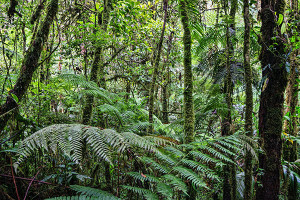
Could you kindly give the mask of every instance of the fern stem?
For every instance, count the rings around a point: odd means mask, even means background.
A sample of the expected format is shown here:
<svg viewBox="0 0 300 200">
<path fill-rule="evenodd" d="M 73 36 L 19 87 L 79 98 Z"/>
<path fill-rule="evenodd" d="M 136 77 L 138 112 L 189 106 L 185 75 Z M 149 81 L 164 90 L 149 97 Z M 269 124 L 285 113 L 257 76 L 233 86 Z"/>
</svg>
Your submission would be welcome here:
<svg viewBox="0 0 300 200">
<path fill-rule="evenodd" d="M 12 179 L 13 177 L 13 182 L 14 184 L 17 197 L 18 200 L 20 200 L 19 193 L 18 192 L 18 188 L 16 183 L 14 174 L 13 169 L 12 158 L 10 158 L 11 169 Z"/>
</svg>

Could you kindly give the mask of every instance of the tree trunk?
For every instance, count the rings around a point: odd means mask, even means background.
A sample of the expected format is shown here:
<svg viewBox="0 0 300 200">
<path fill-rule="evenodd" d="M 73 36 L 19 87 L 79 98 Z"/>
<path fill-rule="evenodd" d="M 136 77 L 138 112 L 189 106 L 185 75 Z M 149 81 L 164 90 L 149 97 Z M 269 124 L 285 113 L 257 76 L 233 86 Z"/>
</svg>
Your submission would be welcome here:
<svg viewBox="0 0 300 200">
<path fill-rule="evenodd" d="M 289 59 L 290 67 L 290 72 L 286 91 L 286 95 L 285 102 L 287 107 L 284 112 L 289 116 L 289 120 L 285 119 L 283 129 L 284 134 L 288 134 L 292 136 L 297 136 L 297 122 L 298 118 L 296 115 L 296 107 L 298 103 L 298 82 L 296 81 L 298 78 L 298 73 L 297 68 L 299 63 L 297 61 L 297 56 L 300 52 L 298 49 L 292 51 Z M 299 32 L 300 28 L 299 27 L 299 22 L 294 22 L 299 19 L 298 10 L 299 12 L 298 5 L 298 0 L 290 0 L 291 10 L 288 20 L 290 24 L 294 24 L 294 26 L 290 26 L 290 29 L 287 31 L 290 39 L 293 35 L 293 31 Z M 289 162 L 293 162 L 297 160 L 297 142 L 293 142 L 289 140 L 285 140 L 283 143 L 283 159 Z M 297 188 L 292 188 L 289 177 L 290 171 L 288 168 L 286 179 L 284 182 L 283 191 L 287 196 L 289 200 L 297 199 Z M 299 38 L 298 40 L 291 44 L 290 43 L 290 48 L 294 48 L 294 43 L 299 42 Z"/>
<path fill-rule="evenodd" d="M 18 107 L 18 102 L 13 97 L 13 96 L 17 97 L 18 101 L 22 100 L 23 97 L 27 90 L 32 79 L 33 74 L 38 67 L 38 63 L 43 47 L 47 40 L 49 33 L 50 27 L 58 10 L 58 0 L 51 0 L 48 6 L 46 15 L 43 22 L 40 25 L 36 34 L 31 43 L 31 45 L 26 54 L 23 61 L 19 76 L 16 83 L 11 91 L 9 96 L 7 96 L 6 101 L 0 108 L 0 133 L 1 133 L 11 116 L 13 111 Z"/>
<path fill-rule="evenodd" d="M 276 23 L 279 18 L 279 14 L 284 14 L 285 1 L 281 0 L 270 1 L 268 0 L 262 0 L 261 5 L 261 12 L 262 24 L 261 28 L 262 38 L 262 48 L 260 57 L 262 69 L 262 76 L 265 81 L 261 91 L 259 114 L 259 123 L 260 145 L 264 152 L 259 155 L 259 168 L 262 169 L 262 175 L 259 179 L 260 183 L 257 191 L 256 200 L 278 200 L 280 184 L 281 155 L 282 145 L 281 135 L 282 129 L 284 94 L 284 93 L 287 82 L 287 74 L 285 64 L 285 37 L 281 34 L 280 26 Z"/>
<path fill-rule="evenodd" d="M 231 22 L 230 24 L 227 24 L 226 31 L 226 76 L 224 86 L 224 92 L 226 96 L 227 113 L 222 122 L 222 136 L 227 136 L 233 134 L 231 126 L 232 121 L 231 117 L 232 101 L 233 87 L 231 69 L 231 65 L 235 62 L 234 57 L 234 53 L 233 38 L 235 35 L 235 17 L 237 6 L 237 0 L 231 0 L 231 6 L 229 15 Z M 223 195 L 223 200 L 236 200 L 236 169 L 234 165 L 229 164 L 224 167 Z M 227 5 L 225 5 L 225 14 L 227 14 Z"/>
<path fill-rule="evenodd" d="M 298 84 L 296 80 L 298 78 L 297 65 L 298 67 L 297 58 L 298 53 L 299 55 L 299 50 L 295 49 L 291 54 L 290 59 L 290 73 L 288 81 L 288 83 L 286 91 L 286 98 L 285 100 L 287 107 L 285 111 L 285 114 L 289 113 L 290 119 L 291 120 L 286 120 L 284 121 L 284 125 L 283 132 L 293 136 L 297 136 L 296 128 L 297 130 L 297 117 L 295 116 L 296 112 L 296 107 L 298 103 Z M 293 162 L 298 159 L 297 158 L 297 146 L 296 148 L 297 143 L 296 142 L 292 143 L 289 141 L 285 141 L 283 147 L 283 158 L 288 161 Z M 291 12 L 289 20 L 291 24 L 293 21 L 298 19 L 298 5 L 296 0 L 291 0 L 291 8 L 292 12 Z M 291 38 L 292 32 L 290 30 L 289 34 Z M 292 45 L 294 44 L 291 44 L 291 48 L 293 48 Z M 299 32 L 299 26 L 297 28 Z"/>
<path fill-rule="evenodd" d="M 96 83 L 98 83 L 99 87 L 106 89 L 105 74 L 105 66 L 102 64 L 104 63 L 103 48 L 102 46 L 98 46 L 100 47 L 96 47 L 94 54 L 94 58 L 90 75 L 90 81 L 92 81 Z M 106 32 L 107 31 L 107 27 L 110 19 L 111 1 L 112 0 L 105 0 L 104 3 L 104 8 L 102 12 L 99 15 L 98 23 L 101 28 Z M 90 119 L 92 114 L 94 98 L 92 95 L 87 95 L 86 98 L 85 106 L 83 109 L 83 116 L 82 123 L 85 124 L 89 124 Z M 98 77 L 100 81 L 98 82 Z"/>
<path fill-rule="evenodd" d="M 165 29 L 167 18 L 167 14 L 168 0 L 163 0 L 163 8 L 165 13 L 164 14 L 164 20 L 162 30 L 160 37 L 160 39 L 158 43 L 156 56 L 154 56 L 155 61 L 154 62 L 154 68 L 152 76 L 152 80 L 150 89 L 149 94 L 149 122 L 150 124 L 149 129 L 149 133 L 153 133 L 153 121 L 154 103 L 154 94 L 156 83 L 156 79 L 158 71 L 159 66 L 160 58 L 161 53 L 162 45 L 164 38 Z"/>
<path fill-rule="evenodd" d="M 183 0 L 180 0 L 179 8 L 180 10 L 181 20 L 184 32 L 183 36 L 184 50 L 184 105 L 184 125 L 185 139 L 185 143 L 189 143 L 194 141 L 194 128 L 195 118 L 194 113 L 193 92 L 193 76 L 191 62 L 191 46 L 192 42 L 191 38 L 191 34 L 189 26 L 189 19 L 187 9 L 187 2 Z"/>
<path fill-rule="evenodd" d="M 191 46 L 192 42 L 191 37 L 191 32 L 189 26 L 188 8 L 187 1 L 183 0 L 180 0 L 179 4 L 180 14 L 182 24 L 184 32 L 183 36 L 184 52 L 184 108 L 184 123 L 185 143 L 190 143 L 194 141 L 194 131 L 195 117 L 194 113 L 193 90 L 193 75 L 191 61 Z M 188 196 L 186 196 L 186 200 L 191 200 L 196 199 L 196 195 L 197 193 L 189 181 L 188 190 Z"/>
<path fill-rule="evenodd" d="M 169 92 L 170 75 L 169 60 L 169 56 L 171 51 L 172 45 L 172 41 L 174 33 L 175 32 L 171 32 L 168 41 L 168 46 L 166 58 L 163 71 L 165 70 L 164 77 L 163 75 L 162 94 L 162 121 L 164 124 L 168 124 L 169 122 L 169 115 L 168 111 L 169 103 L 168 104 Z"/>
<path fill-rule="evenodd" d="M 249 4 L 249 0 L 244 0 L 244 21 L 245 25 L 244 40 L 244 49 L 243 53 L 244 59 L 244 76 L 246 91 L 246 99 L 245 103 L 246 107 L 245 116 L 245 131 L 247 136 L 251 137 L 253 136 L 252 121 L 253 103 L 252 80 L 252 70 L 250 64 L 250 27 Z M 253 168 L 252 161 L 252 156 L 250 151 L 246 151 L 245 162 L 245 178 L 244 183 L 245 187 L 244 192 L 244 199 L 247 200 L 251 200 L 252 198 L 252 166 Z"/>
</svg>

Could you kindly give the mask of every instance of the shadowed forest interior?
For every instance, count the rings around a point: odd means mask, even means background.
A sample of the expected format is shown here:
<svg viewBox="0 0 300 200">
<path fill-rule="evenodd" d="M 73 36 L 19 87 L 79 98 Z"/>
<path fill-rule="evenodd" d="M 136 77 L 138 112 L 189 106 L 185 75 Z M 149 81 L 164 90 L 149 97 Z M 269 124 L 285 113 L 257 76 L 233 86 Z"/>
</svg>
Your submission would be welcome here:
<svg viewBox="0 0 300 200">
<path fill-rule="evenodd" d="M 163 200 L 300 200 L 299 120 L 300 108 L 298 103 L 300 50 L 300 23 L 299 0 L 58 0 L 0 0 L 0 200 L 81 200 L 85 199 Z"/>
</svg>

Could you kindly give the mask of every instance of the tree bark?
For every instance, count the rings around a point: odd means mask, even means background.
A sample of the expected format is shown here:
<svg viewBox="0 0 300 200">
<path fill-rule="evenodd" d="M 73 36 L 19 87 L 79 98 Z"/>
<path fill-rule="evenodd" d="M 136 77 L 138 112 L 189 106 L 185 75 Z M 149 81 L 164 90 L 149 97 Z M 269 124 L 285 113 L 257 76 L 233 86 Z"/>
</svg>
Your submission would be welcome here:
<svg viewBox="0 0 300 200">
<path fill-rule="evenodd" d="M 296 128 L 297 130 L 297 124 L 296 107 L 298 103 L 298 84 L 296 80 L 298 77 L 297 67 L 298 65 L 297 60 L 297 56 L 299 53 L 299 49 L 298 51 L 297 49 L 292 52 L 289 60 L 290 64 L 290 73 L 288 81 L 288 83 L 286 91 L 286 98 L 285 100 L 287 107 L 285 110 L 285 114 L 289 113 L 290 119 L 291 120 L 286 120 L 284 121 L 284 125 L 283 132 L 293 136 L 297 136 Z M 289 141 L 285 141 L 283 145 L 283 158 L 289 162 L 293 162 L 298 159 L 297 158 L 297 142 L 293 143 Z M 291 0 L 291 9 L 292 11 L 289 17 L 289 22 L 293 24 L 293 21 L 298 19 L 298 4 L 296 0 Z M 289 33 L 290 37 L 292 36 L 292 32 L 290 30 Z M 299 22 L 297 27 L 297 31 L 299 31 Z M 293 48 L 293 44 L 291 44 L 291 48 Z"/>
<path fill-rule="evenodd" d="M 233 134 L 232 127 L 232 122 L 231 115 L 232 103 L 233 85 L 232 80 L 231 65 L 235 62 L 234 57 L 234 53 L 233 38 L 235 35 L 235 17 L 237 6 L 237 0 L 232 0 L 231 3 L 229 16 L 232 23 L 227 24 L 226 31 L 226 77 L 224 83 L 224 92 L 226 96 L 225 98 L 227 106 L 227 113 L 222 122 L 222 136 L 227 136 Z M 228 164 L 223 169 L 224 173 L 223 188 L 223 200 L 236 200 L 236 191 L 237 187 L 236 182 L 236 169 L 234 165 Z M 225 14 L 227 14 L 227 5 L 224 6 Z"/>
<path fill-rule="evenodd" d="M 153 133 L 153 121 L 154 103 L 154 93 L 156 84 L 156 80 L 158 72 L 159 65 L 161 54 L 162 45 L 164 38 L 165 29 L 167 18 L 167 14 L 168 0 L 163 0 L 163 8 L 165 13 L 164 14 L 164 20 L 162 30 L 160 37 L 160 39 L 157 46 L 157 50 L 156 56 L 154 56 L 155 61 L 154 62 L 154 68 L 152 76 L 152 80 L 150 89 L 149 94 L 149 121 L 150 125 L 149 128 L 149 132 L 150 134 Z"/>
<path fill-rule="evenodd" d="M 262 24 L 261 28 L 262 38 L 262 48 L 260 57 L 262 69 L 262 76 L 265 81 L 261 91 L 259 114 L 259 123 L 260 145 L 264 152 L 259 155 L 259 167 L 262 171 L 262 175 L 259 179 L 260 183 L 257 190 L 256 200 L 278 200 L 280 185 L 281 154 L 282 146 L 282 142 L 281 138 L 283 114 L 284 93 L 287 82 L 287 77 L 285 54 L 285 44 L 286 42 L 284 36 L 281 34 L 280 25 L 277 25 L 277 19 L 279 19 L 279 14 L 284 15 L 284 10 L 285 4 L 284 0 L 277 0 L 273 1 L 267 0 L 261 0 L 261 14 Z"/>
<path fill-rule="evenodd" d="M 20 72 L 20 74 L 14 87 L 9 93 L 10 95 L 6 97 L 6 102 L 0 106 L 0 133 L 2 132 L 7 123 L 11 116 L 13 111 L 18 107 L 18 102 L 13 98 L 14 94 L 18 99 L 18 101 L 21 101 L 29 86 L 31 82 L 33 74 L 38 67 L 38 63 L 43 47 L 46 42 L 48 38 L 50 27 L 58 10 L 58 0 L 51 0 L 48 6 L 46 15 L 43 21 L 40 25 L 36 34 L 31 43 L 31 45 L 26 54 L 24 58 Z"/>
<path fill-rule="evenodd" d="M 251 23 L 250 25 L 249 6 L 249 0 L 244 0 L 244 11 L 243 9 L 244 19 L 245 28 L 244 35 L 244 49 L 243 53 L 244 61 L 244 76 L 246 91 L 246 99 L 245 103 L 246 107 L 245 116 L 245 131 L 247 136 L 252 137 L 253 135 L 253 130 L 252 126 L 253 122 L 252 120 L 253 104 L 252 80 L 252 70 L 250 64 L 250 29 Z M 245 178 L 244 183 L 245 187 L 244 192 L 244 199 L 247 200 L 251 200 L 252 198 L 252 166 L 253 168 L 252 161 L 252 156 L 250 151 L 247 151 L 245 157 Z"/>
<path fill-rule="evenodd" d="M 91 70 L 90 77 L 90 81 L 92 81 L 98 84 L 100 88 L 106 89 L 105 73 L 105 69 L 103 51 L 103 47 L 101 46 L 97 46 L 94 53 L 94 58 Z M 110 19 L 111 4 L 111 0 L 105 0 L 104 3 L 104 7 L 103 11 L 99 14 L 98 23 L 99 25 L 103 30 L 105 32 L 107 31 L 107 27 Z M 83 114 L 82 123 L 85 124 L 89 124 L 90 119 L 92 114 L 94 98 L 92 95 L 87 95 L 86 98 L 85 106 L 83 109 Z M 99 78 L 99 82 L 98 83 L 98 78 Z"/>
<path fill-rule="evenodd" d="M 298 84 L 297 79 L 299 78 L 297 68 L 299 64 L 297 58 L 297 54 L 298 56 L 300 52 L 298 49 L 294 49 L 291 53 L 289 58 L 290 68 L 290 72 L 288 80 L 288 85 L 287 85 L 285 102 L 286 104 L 285 114 L 289 116 L 289 120 L 286 119 L 284 122 L 283 129 L 284 134 L 287 134 L 291 136 L 297 136 L 297 122 L 298 118 L 296 115 L 296 107 L 298 103 Z M 299 19 L 298 8 L 298 0 L 290 0 L 291 11 L 288 17 L 288 22 L 292 25 L 288 31 L 289 38 L 293 37 L 293 31 L 299 32 L 300 28 L 299 27 L 299 22 L 295 22 Z M 297 160 L 297 142 L 289 140 L 285 140 L 283 143 L 283 159 L 289 162 L 293 162 Z M 287 196 L 289 200 L 297 199 L 297 189 L 295 188 L 292 189 L 292 186 L 289 178 L 290 170 L 288 169 L 286 178 L 283 184 L 283 192 Z M 293 49 L 295 43 L 299 42 L 299 38 L 293 43 L 289 43 L 290 48 Z"/>
<path fill-rule="evenodd" d="M 183 36 L 184 52 L 184 107 L 184 125 L 185 139 L 185 143 L 189 143 L 194 141 L 194 128 L 195 118 L 194 113 L 193 90 L 193 76 L 191 62 L 191 46 L 192 42 L 191 37 L 191 32 L 189 26 L 189 19 L 187 9 L 187 1 L 183 0 L 180 0 L 179 5 L 181 20 L 184 32 Z"/>
<path fill-rule="evenodd" d="M 168 46 L 166 58 L 164 65 L 163 71 L 165 71 L 163 76 L 162 93 L 162 121 L 164 124 L 168 124 L 169 122 L 169 114 L 168 109 L 169 105 L 168 101 L 169 95 L 169 90 L 170 76 L 169 59 L 170 51 L 171 53 L 173 34 L 174 36 L 174 32 L 171 32 L 168 41 Z"/>
<path fill-rule="evenodd" d="M 183 36 L 184 52 L 184 63 L 183 61 L 184 69 L 184 131 L 185 135 L 184 142 L 186 143 L 190 143 L 194 141 L 194 137 L 195 117 L 194 112 L 193 89 L 193 75 L 191 61 L 191 46 L 192 44 L 190 27 L 189 27 L 188 4 L 189 1 L 183 0 L 179 0 L 179 7 L 181 20 L 184 32 Z M 188 190 L 188 196 L 186 196 L 186 200 L 191 200 L 196 199 L 196 194 L 197 194 L 196 190 L 192 186 L 189 181 Z"/>
</svg>

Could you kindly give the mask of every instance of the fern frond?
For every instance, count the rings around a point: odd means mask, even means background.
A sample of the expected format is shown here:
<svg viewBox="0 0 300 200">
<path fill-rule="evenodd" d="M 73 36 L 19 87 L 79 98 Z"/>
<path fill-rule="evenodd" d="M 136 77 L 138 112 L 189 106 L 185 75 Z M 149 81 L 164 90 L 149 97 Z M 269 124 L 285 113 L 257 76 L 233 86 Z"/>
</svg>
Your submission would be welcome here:
<svg viewBox="0 0 300 200">
<path fill-rule="evenodd" d="M 177 162 L 177 161 L 173 159 L 169 156 L 162 153 L 162 152 L 157 152 L 155 155 L 159 160 L 163 161 L 169 165 L 167 166 L 174 166 Z"/>
<path fill-rule="evenodd" d="M 173 170 L 175 170 L 177 172 L 183 177 L 192 182 L 193 185 L 198 188 L 205 188 L 209 189 L 208 188 L 205 183 L 199 176 L 198 174 L 194 172 L 190 169 L 185 168 L 180 166 L 176 167 L 174 167 Z"/>
<path fill-rule="evenodd" d="M 92 197 L 98 197 L 96 198 L 101 199 L 120 200 L 120 198 L 116 197 L 108 192 L 93 188 L 89 187 L 86 187 L 78 185 L 71 185 L 70 188 L 75 191 L 81 194 L 82 195 L 84 195 Z"/>
<path fill-rule="evenodd" d="M 110 95 L 112 94 L 108 94 L 106 90 L 104 93 L 104 89 L 97 88 L 95 89 L 88 89 L 80 90 L 80 93 L 87 94 L 85 95 L 90 95 L 102 100 L 107 103 L 112 104 L 112 103 Z"/>
<path fill-rule="evenodd" d="M 130 147 L 130 145 L 123 136 L 114 130 L 110 129 L 103 129 L 105 130 L 101 130 L 101 136 L 102 134 L 104 138 L 105 136 L 105 140 L 109 145 L 110 143 L 111 147 L 119 149 L 118 150 L 118 152 L 123 152 Z"/>
<path fill-rule="evenodd" d="M 116 116 L 122 126 L 123 122 L 123 120 L 122 116 L 120 112 L 115 106 L 107 104 L 104 104 L 97 107 L 102 111 L 100 112 L 106 113 L 110 115 Z"/>
<path fill-rule="evenodd" d="M 164 183 L 161 182 L 157 184 L 156 188 L 157 192 L 161 194 L 169 199 L 172 198 L 173 194 L 173 192 L 172 188 L 168 185 Z"/>
<path fill-rule="evenodd" d="M 157 152 L 156 145 L 147 139 L 136 134 L 127 132 L 119 133 L 111 129 L 106 129 L 102 130 L 96 127 L 92 127 L 79 124 L 56 124 L 42 129 L 33 134 L 22 141 L 19 149 L 20 157 L 16 165 L 23 161 L 26 157 L 30 155 L 33 150 L 42 149 L 56 153 L 59 151 L 66 155 L 70 156 L 75 163 L 80 163 L 82 156 L 82 149 L 85 142 L 90 146 L 93 153 L 99 158 L 111 163 L 111 156 L 110 154 L 111 148 L 117 148 L 119 152 L 123 152 L 127 148 L 135 146 L 142 149 L 153 152 Z"/>
<path fill-rule="evenodd" d="M 148 174 L 143 174 L 143 177 L 141 173 L 137 172 L 129 172 L 126 174 L 132 177 L 137 180 L 140 180 L 142 182 L 147 181 L 155 183 L 158 183 L 159 181 L 160 180 L 156 177 Z"/>
<path fill-rule="evenodd" d="M 171 174 L 167 174 L 162 177 L 165 178 L 167 180 L 168 184 L 172 185 L 174 189 L 174 190 L 178 190 L 183 192 L 183 193 L 187 194 L 187 185 L 179 178 Z"/>
<path fill-rule="evenodd" d="M 214 157 L 227 162 L 229 163 L 236 164 L 235 162 L 223 154 L 219 152 L 214 149 L 204 145 L 200 145 L 199 147 L 198 145 L 198 149 L 200 149 L 206 151 L 207 151 L 213 155 Z"/>
<path fill-rule="evenodd" d="M 63 80 L 63 82 L 62 84 L 77 86 L 81 88 L 84 88 L 84 90 L 81 89 L 80 92 L 82 93 L 91 95 L 99 98 L 110 104 L 112 104 L 111 98 L 112 99 L 113 99 L 117 96 L 107 91 L 102 88 L 99 88 L 96 83 L 91 81 L 87 81 L 85 77 L 80 75 L 70 74 L 62 74 L 55 78 L 58 79 Z"/>
<path fill-rule="evenodd" d="M 237 155 L 233 152 L 227 149 L 221 145 L 216 143 L 217 142 L 212 142 L 208 141 L 208 145 L 209 144 L 214 147 L 219 151 L 220 151 L 230 156 L 234 156 L 233 157 Z"/>
<path fill-rule="evenodd" d="M 148 151 L 152 151 L 156 152 L 158 150 L 155 148 L 155 144 L 151 142 L 145 138 L 140 136 L 136 134 L 134 134 L 130 132 L 123 132 L 119 134 L 122 135 L 126 142 L 130 144 L 146 150 Z"/>
<path fill-rule="evenodd" d="M 151 136 L 144 136 L 144 138 L 145 138 L 160 146 L 173 145 L 177 143 L 177 141 L 171 138 L 163 136 L 149 135 Z"/>
<path fill-rule="evenodd" d="M 219 143 L 228 149 L 230 149 L 235 152 L 239 152 L 241 149 L 237 147 L 231 143 L 225 140 L 225 138 L 221 138 L 221 139 L 217 141 Z"/>
<path fill-rule="evenodd" d="M 134 123 L 131 125 L 127 126 L 125 130 L 128 131 L 136 133 L 142 132 L 146 132 L 146 131 L 150 124 L 149 122 L 136 122 L 138 123 Z"/>
<path fill-rule="evenodd" d="M 216 175 L 214 171 L 207 166 L 195 161 L 184 159 L 182 159 L 181 162 L 187 166 L 196 170 L 196 171 L 204 173 L 207 177 L 213 180 L 220 181 L 219 177 Z"/>
<path fill-rule="evenodd" d="M 42 148 L 48 151 L 51 151 L 56 154 L 60 150 L 64 152 L 67 155 L 71 156 L 74 162 L 79 163 L 82 155 L 80 146 L 83 135 L 83 131 L 82 130 L 84 126 L 83 125 L 75 124 L 71 125 L 67 124 L 60 125 L 53 125 L 40 130 L 30 136 L 26 138 L 22 141 L 19 149 L 19 153 L 23 156 L 17 161 L 21 163 L 24 158 L 31 154 L 31 152 L 39 148 Z"/>
<path fill-rule="evenodd" d="M 78 196 L 64 196 L 58 197 L 47 199 L 45 200 L 111 200 L 107 198 L 92 197 L 84 195 L 80 195 Z"/>
<path fill-rule="evenodd" d="M 201 152 L 197 151 L 191 151 L 190 154 L 194 156 L 200 160 L 204 162 L 210 164 L 208 163 L 213 163 L 217 165 L 218 166 L 222 166 L 225 164 L 220 161 L 220 160 L 213 158 L 210 156 Z"/>
<path fill-rule="evenodd" d="M 125 185 L 122 185 L 122 186 L 124 189 L 129 190 L 135 193 L 142 195 L 147 199 L 152 200 L 157 199 L 157 200 L 159 199 L 157 195 L 150 190 L 142 188 L 129 186 Z"/>
<path fill-rule="evenodd" d="M 141 160 L 147 164 L 148 164 L 156 170 L 157 170 L 162 173 L 165 174 L 169 172 L 170 170 L 166 167 L 158 163 L 152 159 L 148 157 L 142 157 Z"/>
<path fill-rule="evenodd" d="M 176 158 L 181 158 L 185 156 L 186 154 L 181 151 L 178 149 L 174 147 L 168 146 L 163 149 L 168 150 L 166 151 L 171 152 L 171 156 L 172 155 Z"/>
</svg>

